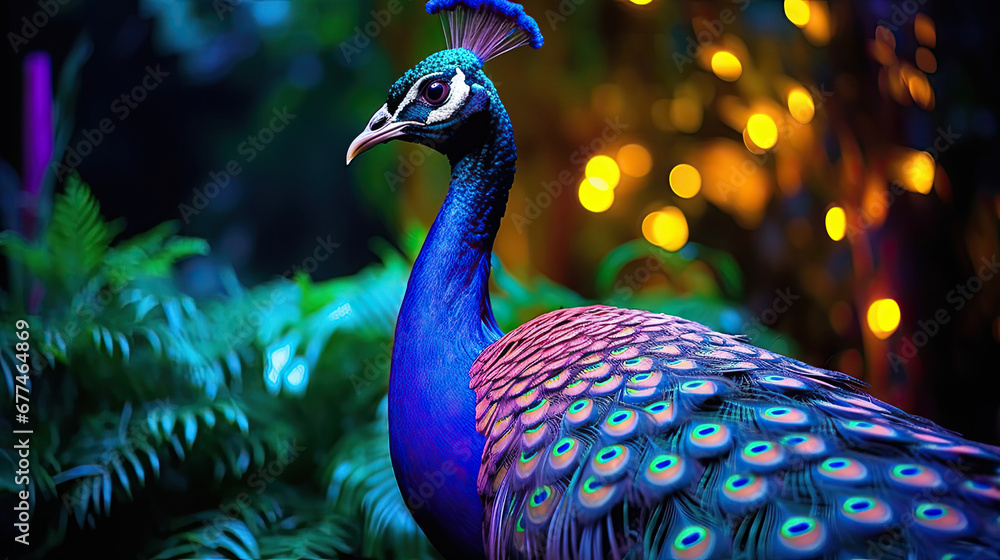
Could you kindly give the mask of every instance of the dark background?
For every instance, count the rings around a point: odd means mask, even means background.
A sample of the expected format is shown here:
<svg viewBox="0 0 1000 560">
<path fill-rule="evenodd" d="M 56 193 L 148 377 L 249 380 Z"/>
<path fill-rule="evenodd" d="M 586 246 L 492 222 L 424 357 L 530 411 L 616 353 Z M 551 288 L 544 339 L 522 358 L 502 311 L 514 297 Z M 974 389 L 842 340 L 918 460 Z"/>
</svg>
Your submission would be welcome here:
<svg viewBox="0 0 1000 560">
<path fill-rule="evenodd" d="M 653 171 L 604 214 L 588 213 L 573 196 L 561 196 L 522 234 L 506 222 L 497 253 L 516 276 L 541 273 L 585 295 L 595 294 L 594 267 L 613 247 L 642 236 L 640 224 L 647 212 L 669 202 L 688 213 L 691 241 L 732 254 L 746 278 L 745 304 L 754 315 L 769 308 L 776 288 L 804 296 L 772 326 L 795 341 L 796 355 L 809 363 L 844 370 L 872 382 L 874 395 L 981 441 L 1000 443 L 999 280 L 990 281 L 961 311 L 946 299 L 950 290 L 973 276 L 978 259 L 996 254 L 1000 196 L 996 176 L 997 132 L 996 5 L 979 2 L 925 2 L 918 6 L 935 23 L 937 72 L 928 75 L 937 101 L 931 111 L 900 103 L 878 88 L 879 63 L 870 55 L 876 26 L 907 3 L 856 1 L 831 5 L 829 44 L 814 46 L 783 15 L 780 2 L 752 2 L 743 13 L 734 2 L 670 2 L 655 0 L 648 6 L 605 0 L 529 2 L 548 44 L 536 53 L 524 48 L 487 65 L 514 120 L 520 150 L 519 172 L 508 213 L 524 212 L 524 201 L 567 166 L 572 152 L 601 133 L 604 118 L 616 112 L 633 125 L 618 143 L 639 141 L 654 155 Z M 375 258 L 367 243 L 376 236 L 401 245 L 411 224 L 429 225 L 443 194 L 447 170 L 442 157 L 433 155 L 395 190 L 385 180 L 415 148 L 403 144 L 377 148 L 348 169 L 343 163 L 347 145 L 383 101 L 389 84 L 410 65 L 443 45 L 438 24 L 417 1 L 401 1 L 402 8 L 366 47 L 348 57 L 356 26 L 365 26 L 386 2 L 241 2 L 219 17 L 209 1 L 70 1 L 16 54 L 4 45 L 6 108 L 0 115 L 5 141 L 1 157 L 20 169 L 20 63 L 27 50 L 47 50 L 57 71 L 81 33 L 94 43 L 79 80 L 72 148 L 105 117 L 116 126 L 76 168 L 92 188 L 106 216 L 127 219 L 126 236 L 184 216 L 181 208 L 231 159 L 240 159 L 239 144 L 266 125 L 274 109 L 286 107 L 296 118 L 209 204 L 182 227 L 185 234 L 209 239 L 213 256 L 186 261 L 177 272 L 184 288 L 200 298 L 220 294 L 219 270 L 230 267 L 249 285 L 281 275 L 310 255 L 319 236 L 341 246 L 311 274 L 317 280 L 352 274 Z M 800 155 L 801 191 L 792 197 L 772 185 L 778 172 L 772 157 L 761 169 L 772 184 L 761 221 L 747 228 L 711 202 L 681 200 L 668 189 L 669 170 L 711 138 L 742 139 L 718 117 L 722 94 L 750 98 L 752 89 L 722 82 L 694 63 L 678 71 L 672 57 L 709 20 L 730 7 L 739 13 L 725 32 L 741 38 L 754 59 L 741 80 L 775 81 L 784 76 L 834 92 L 809 125 L 820 148 Z M 939 128 L 953 130 L 958 140 L 940 156 L 934 191 L 926 195 L 904 192 L 889 208 L 886 220 L 852 243 L 831 241 L 822 227 L 827 206 L 858 199 L 852 166 L 881 178 L 888 192 L 893 149 L 931 147 Z M 677 83 L 710 81 L 714 97 L 705 103 L 703 124 L 691 134 L 657 128 L 650 109 L 656 99 L 673 97 Z M 898 300 L 903 315 L 898 330 L 885 342 L 872 337 L 863 318 L 878 289 Z M 902 346 L 941 307 L 952 319 L 903 367 L 891 368 L 884 356 Z M 140 83 L 149 65 L 170 75 L 123 120 L 112 109 L 113 100 Z M 894 32 L 898 58 L 912 60 L 916 46 L 911 17 Z M 38 3 L 9 1 L 7 31 L 19 31 Z M 830 316 L 836 302 L 847 303 L 847 321 L 836 329 Z M 574 9 L 553 27 L 545 12 Z M 578 181 L 583 169 L 568 165 Z"/>
</svg>

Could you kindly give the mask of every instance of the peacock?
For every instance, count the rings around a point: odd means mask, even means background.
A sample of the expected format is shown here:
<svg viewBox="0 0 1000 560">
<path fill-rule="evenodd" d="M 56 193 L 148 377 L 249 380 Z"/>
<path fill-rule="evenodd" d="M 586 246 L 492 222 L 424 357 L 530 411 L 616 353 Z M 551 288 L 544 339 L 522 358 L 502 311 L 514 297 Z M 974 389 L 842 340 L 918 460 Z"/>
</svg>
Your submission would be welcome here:
<svg viewBox="0 0 1000 560">
<path fill-rule="evenodd" d="M 421 61 L 390 86 L 388 98 L 348 149 L 347 160 L 380 143 L 398 139 L 428 146 L 446 156 L 451 164 L 450 187 L 411 272 L 396 327 L 388 395 L 391 458 L 398 486 L 412 514 L 433 545 L 448 559 L 490 558 L 575 559 L 837 558 L 914 559 L 1000 558 L 1000 449 L 972 441 L 869 396 L 862 381 L 751 346 L 745 337 L 723 334 L 679 317 L 600 305 L 548 312 L 504 335 L 493 317 L 488 289 L 492 250 L 515 173 L 516 150 L 511 121 L 482 64 L 521 45 L 543 46 L 538 24 L 517 4 L 503 0 L 430 0 L 425 10 L 441 16 L 447 47 Z"/>
</svg>

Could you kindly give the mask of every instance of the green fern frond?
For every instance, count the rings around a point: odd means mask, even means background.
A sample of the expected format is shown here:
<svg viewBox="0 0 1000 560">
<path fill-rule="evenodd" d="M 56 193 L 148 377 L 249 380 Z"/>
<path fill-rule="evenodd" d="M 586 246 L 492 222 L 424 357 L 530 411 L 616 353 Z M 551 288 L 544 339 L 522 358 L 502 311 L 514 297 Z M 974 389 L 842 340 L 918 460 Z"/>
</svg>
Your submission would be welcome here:
<svg viewBox="0 0 1000 560">
<path fill-rule="evenodd" d="M 159 548 L 159 553 L 153 556 L 153 560 L 210 559 L 225 558 L 229 559 L 250 560 L 261 558 L 260 549 L 255 536 L 243 521 L 223 515 L 218 510 L 212 510 L 186 516 L 172 523 L 172 530 L 179 532 L 166 539 Z"/>
<path fill-rule="evenodd" d="M 105 275 L 114 282 L 124 282 L 130 279 L 140 277 L 164 277 L 169 275 L 175 263 L 189 257 L 208 254 L 209 250 L 207 242 L 201 239 L 176 236 L 180 228 L 178 222 L 172 221 L 163 223 L 144 233 L 140 234 L 109 249 L 104 259 Z"/>
<path fill-rule="evenodd" d="M 438 556 L 410 514 L 396 483 L 389 452 L 387 399 L 382 400 L 376 421 L 342 439 L 332 454 L 333 459 L 328 467 L 329 481 L 327 495 L 335 510 L 349 517 L 354 517 L 361 513 L 364 520 L 361 539 L 361 554 L 366 557 L 428 559 Z"/>
<path fill-rule="evenodd" d="M 347 520 L 341 517 L 311 515 L 298 514 L 282 519 L 268 534 L 262 535 L 258 539 L 262 558 L 295 558 L 320 559 L 357 558 L 352 552 L 350 544 L 355 538 Z"/>
<path fill-rule="evenodd" d="M 109 223 L 102 217 L 98 203 L 91 193 L 89 187 L 74 174 L 67 178 L 65 192 L 56 196 L 51 219 L 44 242 L 52 257 L 51 272 L 56 278 L 64 279 L 67 283 L 67 288 L 72 291 L 79 286 L 99 268 L 111 242 L 124 228 L 121 219 Z"/>
</svg>

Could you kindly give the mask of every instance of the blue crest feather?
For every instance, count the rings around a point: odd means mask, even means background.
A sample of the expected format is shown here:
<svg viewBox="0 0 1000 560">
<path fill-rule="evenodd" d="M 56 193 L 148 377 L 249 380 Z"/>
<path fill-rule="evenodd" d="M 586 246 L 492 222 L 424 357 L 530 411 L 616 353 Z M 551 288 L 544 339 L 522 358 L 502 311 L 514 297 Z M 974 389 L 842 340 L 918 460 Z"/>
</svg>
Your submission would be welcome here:
<svg viewBox="0 0 1000 560">
<path fill-rule="evenodd" d="M 522 5 L 504 0 L 429 0 L 426 5 L 427 12 L 431 14 L 441 13 L 445 36 L 449 48 L 465 48 L 476 54 L 480 61 L 485 62 L 517 47 L 529 44 L 535 48 L 539 48 L 545 43 L 536 21 L 525 13 Z"/>
</svg>

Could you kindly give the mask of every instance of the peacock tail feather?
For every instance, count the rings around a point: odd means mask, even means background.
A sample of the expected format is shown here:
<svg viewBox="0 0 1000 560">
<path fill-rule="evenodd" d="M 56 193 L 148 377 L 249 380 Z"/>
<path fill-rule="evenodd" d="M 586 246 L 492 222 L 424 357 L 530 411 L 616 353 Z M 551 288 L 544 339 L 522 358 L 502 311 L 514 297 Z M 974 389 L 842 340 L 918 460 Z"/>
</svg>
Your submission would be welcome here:
<svg viewBox="0 0 1000 560">
<path fill-rule="evenodd" d="M 965 440 L 923 418 L 910 415 L 865 394 L 862 382 L 841 373 L 815 368 L 680 318 L 635 310 L 597 306 L 549 312 L 510 332 L 483 351 L 469 372 L 477 400 L 476 427 L 486 439 L 477 486 L 485 504 L 484 532 L 488 557 L 561 559 L 642 558 L 1000 558 L 1000 449 Z"/>
</svg>

